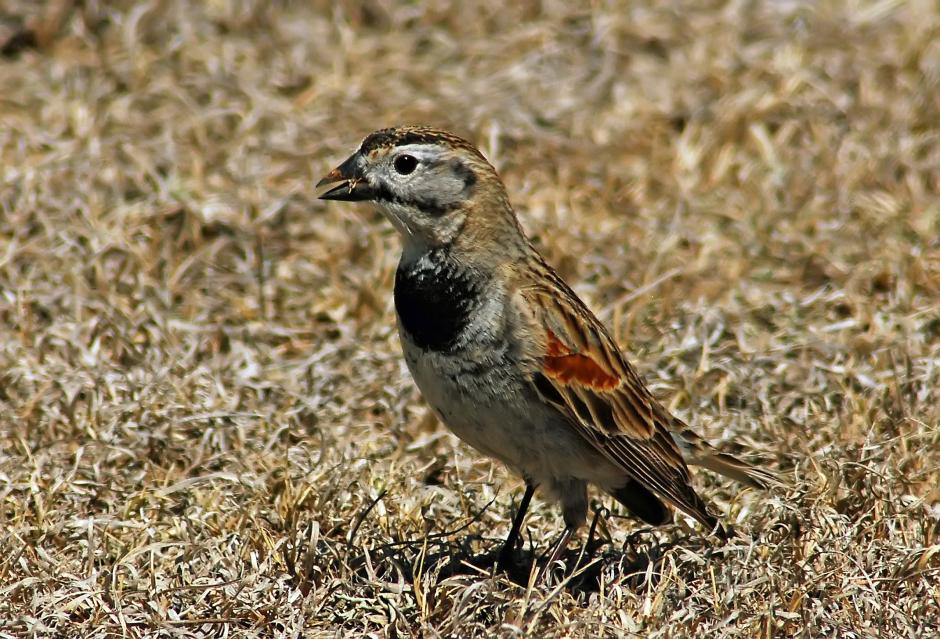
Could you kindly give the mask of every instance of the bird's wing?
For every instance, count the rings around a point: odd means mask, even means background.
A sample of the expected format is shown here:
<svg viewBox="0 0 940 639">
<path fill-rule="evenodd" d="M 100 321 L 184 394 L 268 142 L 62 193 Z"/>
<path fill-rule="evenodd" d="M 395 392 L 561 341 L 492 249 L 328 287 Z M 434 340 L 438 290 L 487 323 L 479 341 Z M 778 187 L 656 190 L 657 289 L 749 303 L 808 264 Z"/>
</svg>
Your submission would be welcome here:
<svg viewBox="0 0 940 639">
<path fill-rule="evenodd" d="M 518 288 L 522 304 L 531 319 L 530 331 L 533 360 L 537 362 L 530 374 L 533 386 L 543 399 L 567 415 L 578 432 L 608 458 L 623 468 L 626 474 L 711 529 L 718 523 L 691 485 L 690 475 L 682 454 L 668 428 L 672 417 L 651 395 L 635 370 L 622 355 L 613 340 L 597 319 L 554 271 L 543 262 L 536 264 L 539 272 Z"/>
</svg>

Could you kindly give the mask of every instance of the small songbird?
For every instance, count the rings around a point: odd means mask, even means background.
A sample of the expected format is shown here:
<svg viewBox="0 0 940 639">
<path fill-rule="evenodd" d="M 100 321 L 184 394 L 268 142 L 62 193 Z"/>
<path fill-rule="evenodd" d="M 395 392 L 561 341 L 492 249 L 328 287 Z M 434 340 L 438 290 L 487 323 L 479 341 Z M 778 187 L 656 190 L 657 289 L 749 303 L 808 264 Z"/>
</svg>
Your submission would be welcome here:
<svg viewBox="0 0 940 639">
<path fill-rule="evenodd" d="M 695 464 L 759 488 L 775 483 L 774 475 L 714 449 L 662 406 L 651 394 L 602 324 L 529 242 L 517 220 L 505 188 L 494 168 L 470 142 L 446 132 L 422 126 L 379 130 L 365 138 L 358 150 L 318 183 L 321 199 L 374 202 L 399 232 L 404 246 L 395 277 L 394 299 L 401 342 L 407 366 L 428 404 L 447 427 L 478 451 L 503 462 L 525 480 L 526 490 L 499 558 L 501 567 L 508 567 L 527 507 L 537 486 L 561 505 L 566 527 L 551 557 L 550 564 L 587 517 L 587 483 L 600 487 L 646 523 L 659 526 L 672 520 L 671 506 L 689 514 L 713 532 L 724 530 L 693 488 L 687 464 Z"/>
</svg>

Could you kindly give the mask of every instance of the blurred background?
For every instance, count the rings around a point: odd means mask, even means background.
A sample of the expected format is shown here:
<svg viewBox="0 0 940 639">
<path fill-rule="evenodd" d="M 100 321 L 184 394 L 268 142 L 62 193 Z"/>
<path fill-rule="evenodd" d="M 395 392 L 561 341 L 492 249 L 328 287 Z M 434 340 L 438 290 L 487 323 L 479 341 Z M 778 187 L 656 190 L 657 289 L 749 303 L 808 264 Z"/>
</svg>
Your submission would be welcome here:
<svg viewBox="0 0 940 639">
<path fill-rule="evenodd" d="M 934 1 L 498 2 L 5 1 L 0 6 L 0 549 L 0 630 L 11 635 L 206 632 L 245 636 L 299 633 L 579 636 L 787 636 L 926 636 L 938 630 L 937 572 L 940 568 L 940 9 Z M 497 575 L 452 573 L 427 544 L 457 556 L 490 548 L 505 532 L 522 484 L 456 441 L 429 416 L 401 361 L 390 298 L 399 240 L 372 208 L 317 202 L 312 185 L 373 130 L 399 124 L 427 124 L 451 130 L 474 142 L 500 171 L 526 232 L 610 328 L 659 398 L 710 439 L 733 450 L 742 444 L 789 478 L 792 488 L 773 495 L 745 492 L 702 472 L 696 484 L 748 536 L 715 556 L 686 522 L 651 533 L 627 518 L 610 520 L 611 549 L 588 587 L 523 593 Z M 539 501 L 527 522 L 532 543 L 543 548 L 559 528 L 559 514 Z"/>
</svg>

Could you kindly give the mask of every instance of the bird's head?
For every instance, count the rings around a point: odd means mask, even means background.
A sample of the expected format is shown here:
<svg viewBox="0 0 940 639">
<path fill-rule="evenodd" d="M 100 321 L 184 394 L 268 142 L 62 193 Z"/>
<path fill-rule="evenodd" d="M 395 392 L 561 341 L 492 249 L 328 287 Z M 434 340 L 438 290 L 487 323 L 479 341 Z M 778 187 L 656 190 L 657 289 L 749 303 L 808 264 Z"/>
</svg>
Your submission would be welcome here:
<svg viewBox="0 0 940 639">
<path fill-rule="evenodd" d="M 320 199 L 375 202 L 402 235 L 406 250 L 426 250 L 453 244 L 458 238 L 520 232 L 503 186 L 495 170 L 475 147 L 464 139 L 443 131 L 422 127 L 400 127 L 377 131 L 365 138 L 359 149 L 317 184 Z"/>
</svg>

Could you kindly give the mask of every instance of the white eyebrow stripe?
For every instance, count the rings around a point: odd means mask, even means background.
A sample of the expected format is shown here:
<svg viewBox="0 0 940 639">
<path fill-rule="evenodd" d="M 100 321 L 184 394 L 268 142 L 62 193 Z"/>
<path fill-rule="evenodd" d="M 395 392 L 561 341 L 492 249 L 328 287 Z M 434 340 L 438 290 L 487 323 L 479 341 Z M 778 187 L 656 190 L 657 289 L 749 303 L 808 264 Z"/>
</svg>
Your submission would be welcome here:
<svg viewBox="0 0 940 639">
<path fill-rule="evenodd" d="M 441 146 L 429 144 L 409 144 L 395 147 L 395 155 L 406 154 L 414 156 L 416 159 L 426 161 L 437 160 L 441 161 L 449 155 Z"/>
</svg>

